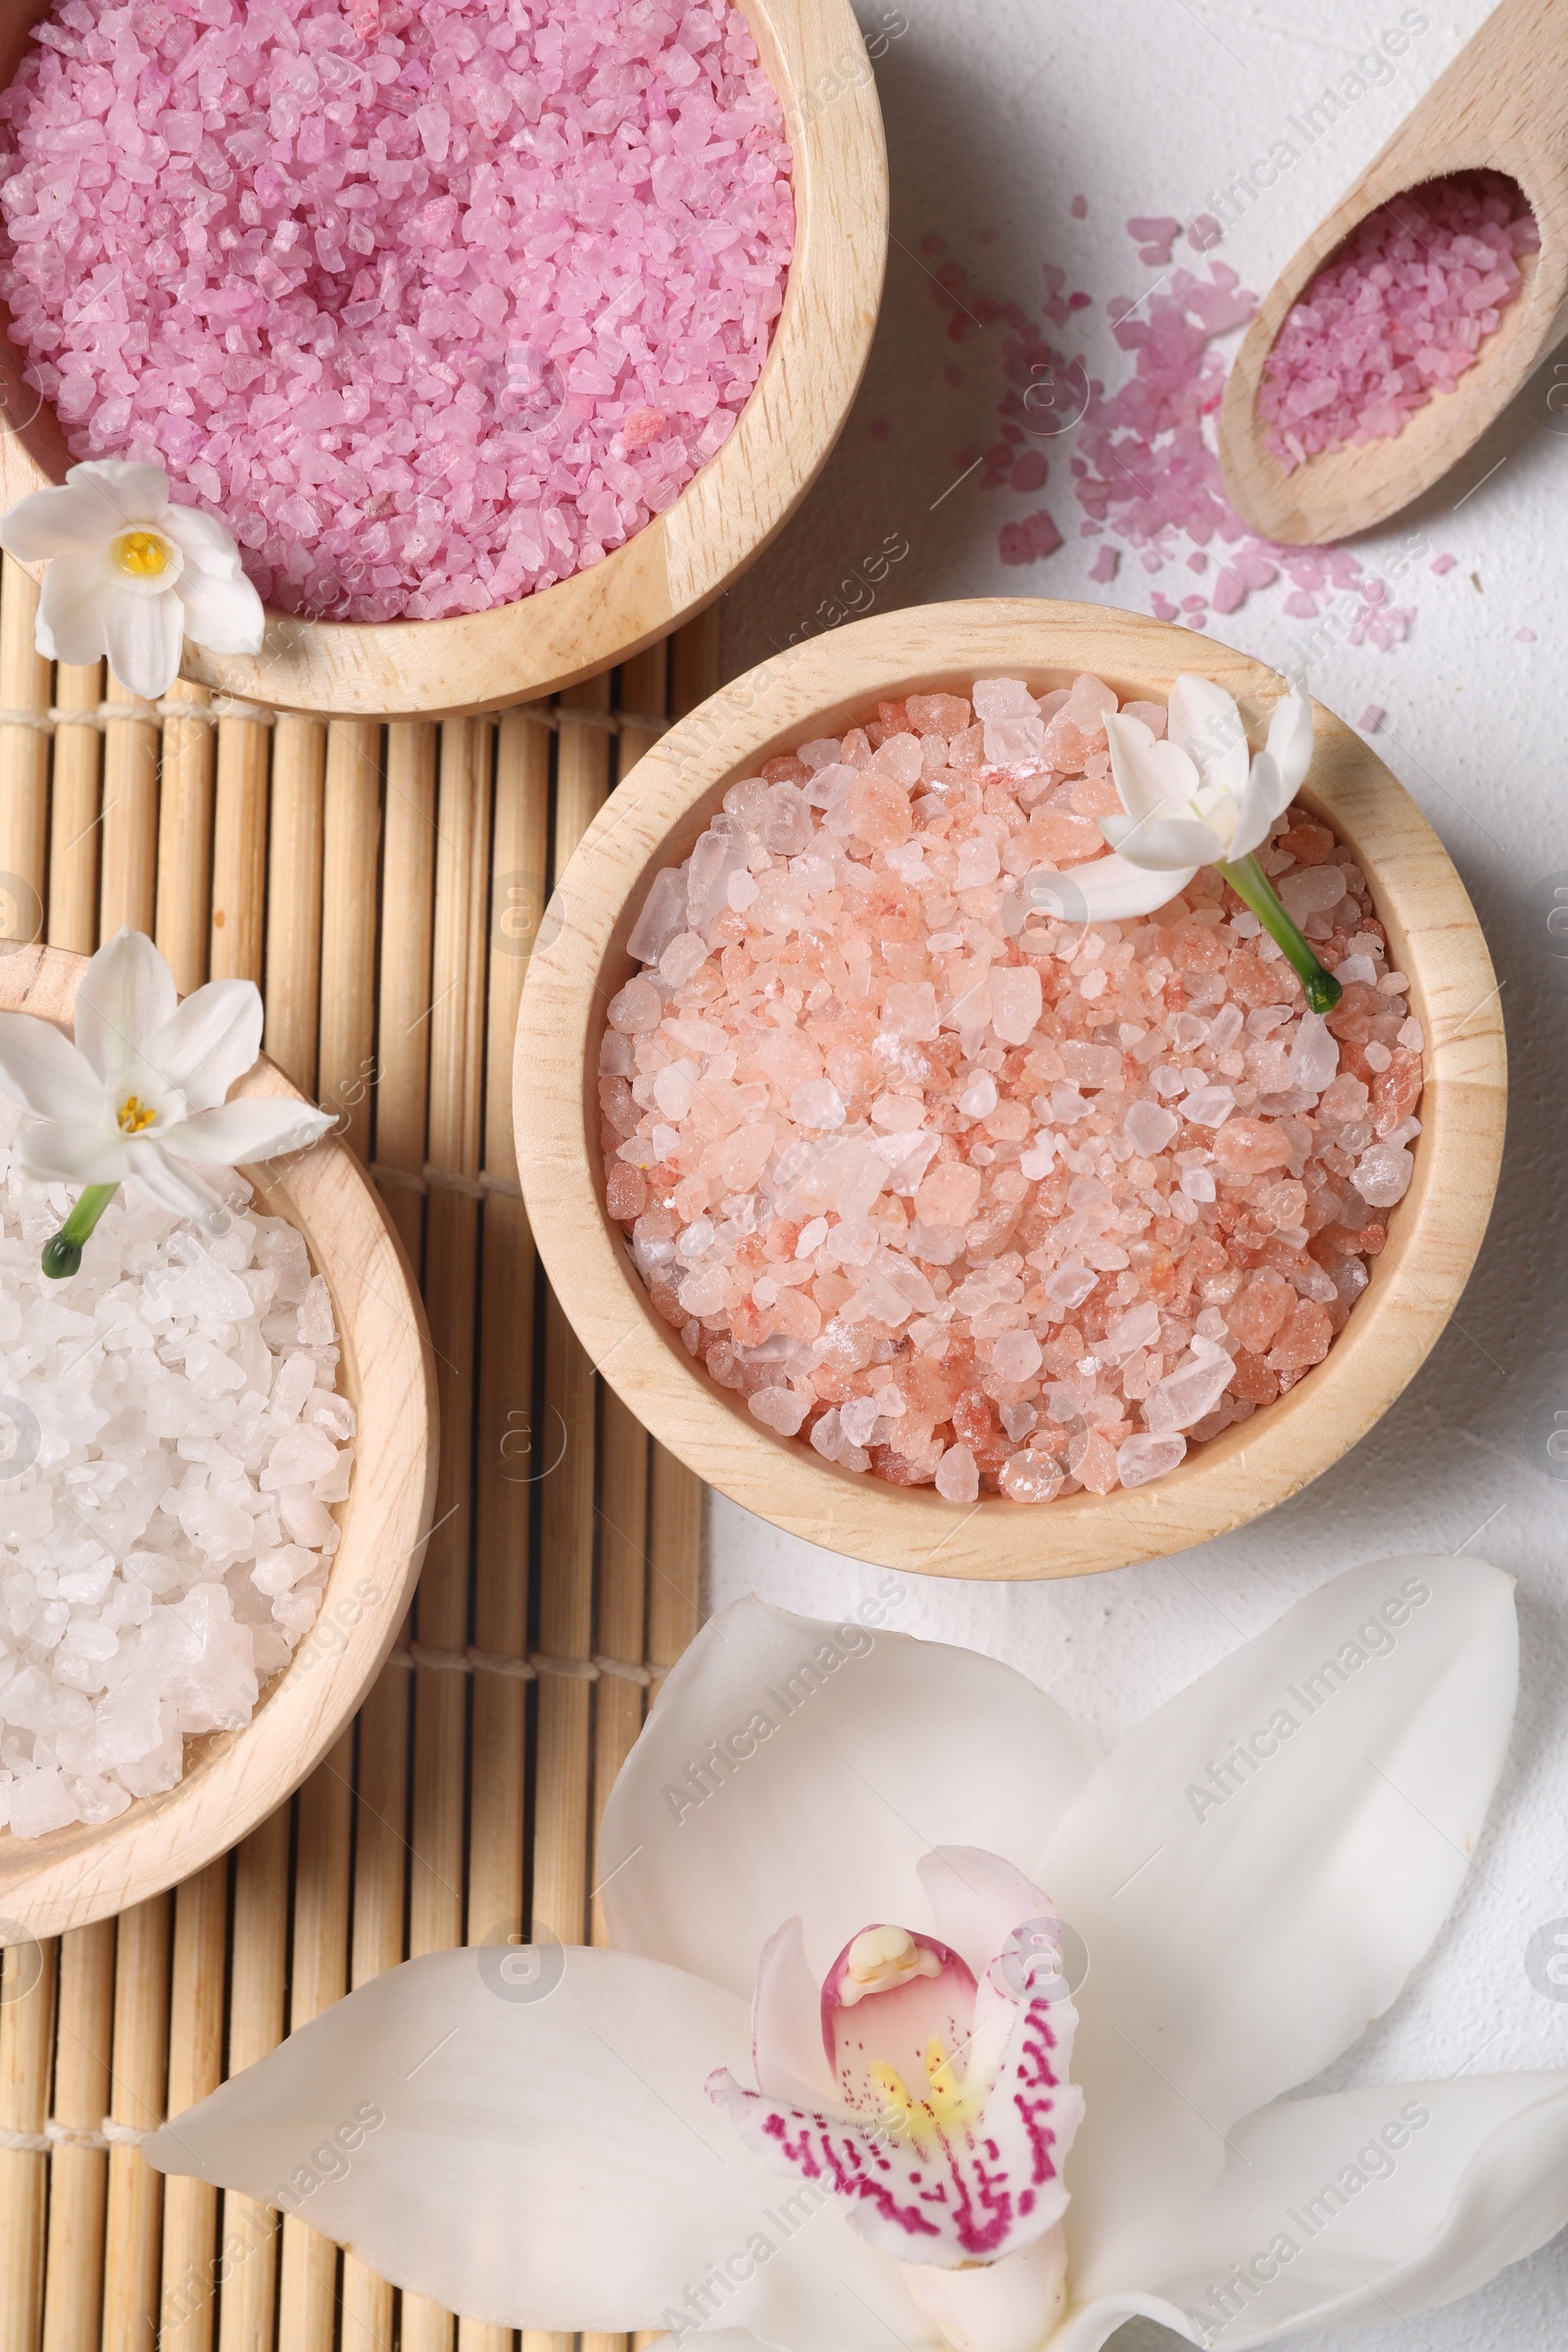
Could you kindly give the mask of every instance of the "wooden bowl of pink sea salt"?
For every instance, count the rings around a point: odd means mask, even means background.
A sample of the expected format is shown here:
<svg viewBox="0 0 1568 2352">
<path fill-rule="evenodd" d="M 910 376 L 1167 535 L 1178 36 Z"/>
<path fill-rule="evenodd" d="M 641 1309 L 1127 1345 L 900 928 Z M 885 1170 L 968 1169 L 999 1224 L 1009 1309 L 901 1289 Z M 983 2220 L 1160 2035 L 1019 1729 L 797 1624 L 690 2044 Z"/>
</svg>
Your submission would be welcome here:
<svg viewBox="0 0 1568 2352">
<path fill-rule="evenodd" d="M 1086 923 L 1068 872 L 1107 852 L 1097 820 L 1117 810 L 1103 717 L 1117 707 L 1160 733 L 1176 674 L 1196 667 L 1231 694 L 1259 745 L 1282 682 L 1253 661 L 1179 629 L 1097 608 L 997 600 L 891 614 L 799 646 L 679 721 L 596 819 L 565 872 L 523 991 L 514 1107 L 524 1191 L 552 1282 L 593 1359 L 662 1443 L 746 1507 L 818 1544 L 885 1564 L 995 1579 L 1083 1573 L 1183 1548 L 1255 1516 L 1326 1469 L 1386 1410 L 1440 1336 L 1481 1243 L 1500 1160 L 1505 1064 L 1491 958 L 1456 873 L 1414 805 L 1357 735 L 1318 710 L 1308 778 L 1257 856 L 1343 996 L 1325 1018 L 1307 1011 L 1297 973 L 1213 866 L 1137 919 Z"/>
<path fill-rule="evenodd" d="M 61 478 L 72 462 L 137 459 L 165 466 L 175 497 L 224 523 L 269 612 L 259 656 L 185 650 L 185 675 L 216 689 L 288 708 L 381 716 L 478 710 L 554 691 L 645 646 L 715 596 L 780 526 L 827 458 L 870 349 L 886 251 L 886 171 L 873 75 L 849 0 L 15 0 L 0 17 L 0 491 L 5 504 Z"/>
</svg>

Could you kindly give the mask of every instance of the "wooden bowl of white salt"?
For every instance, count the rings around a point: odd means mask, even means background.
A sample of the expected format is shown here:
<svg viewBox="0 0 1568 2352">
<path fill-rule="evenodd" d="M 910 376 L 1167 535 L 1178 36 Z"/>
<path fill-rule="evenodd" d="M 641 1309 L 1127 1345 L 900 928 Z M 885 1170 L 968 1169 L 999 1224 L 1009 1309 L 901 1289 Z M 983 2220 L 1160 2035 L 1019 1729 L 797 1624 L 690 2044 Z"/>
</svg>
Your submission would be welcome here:
<svg viewBox="0 0 1568 2352">
<path fill-rule="evenodd" d="M 434 1494 L 437 1461 L 435 1370 L 417 1289 L 372 1186 L 350 1150 L 330 1136 L 308 1152 L 246 1173 L 262 1213 L 285 1220 L 303 1236 L 312 1268 L 326 1283 L 338 1349 L 335 1391 L 352 1408 L 357 1425 L 346 1497 L 329 1506 L 339 1532 L 316 1617 L 280 1669 L 273 1667 L 244 1727 L 185 1739 L 179 1780 L 98 1824 L 79 1821 L 27 1838 L 0 1829 L 0 1944 L 52 1936 L 120 1911 L 186 1878 L 234 1843 L 291 1794 L 335 1740 L 382 1666 L 416 1581 Z M 26 947 L 0 958 L 0 1008 L 36 1014 L 69 1029 L 84 958 L 49 949 Z M 295 1095 L 282 1073 L 265 1058 L 241 1085 L 240 1093 Z M 60 1284 L 60 1304 L 69 1306 L 71 1284 Z"/>
<path fill-rule="evenodd" d="M 814 638 L 735 681 L 675 724 L 604 807 L 565 869 L 528 971 L 516 1039 L 514 1108 L 519 1163 L 533 1230 L 557 1295 L 591 1358 L 657 1438 L 710 1483 L 761 1517 L 820 1546 L 902 1569 L 987 1580 L 1079 1575 L 1180 1551 L 1253 1519 L 1323 1472 L 1371 1428 L 1415 1374 L 1455 1309 L 1484 1232 L 1501 1163 L 1506 1062 L 1494 973 L 1477 918 L 1443 845 L 1396 779 L 1352 729 L 1319 708 L 1310 772 L 1297 799 L 1365 880 L 1393 992 L 1419 1026 L 1423 1089 L 1408 1190 L 1386 1211 L 1386 1239 L 1327 1353 L 1244 1418 L 1197 1442 L 1178 1466 L 1144 1482 L 1028 1501 L 987 1492 L 954 1494 L 877 1475 L 858 1435 L 851 1465 L 758 1416 L 736 1387 L 737 1350 L 725 1384 L 682 1344 L 711 1346 L 710 1301 L 690 1305 L 684 1334 L 659 1313 L 608 1200 L 598 1075 L 610 1005 L 641 967 L 627 947 L 657 875 L 688 858 L 730 788 L 800 746 L 813 751 L 905 697 L 969 696 L 976 680 L 1013 679 L 1044 698 L 1088 672 L 1125 702 L 1165 702 L 1177 673 L 1197 669 L 1230 692 L 1257 743 L 1282 682 L 1254 660 L 1184 629 L 1091 605 L 992 599 L 889 613 Z M 783 1178 L 764 1148 L 746 1153 L 747 1130 L 774 1123 L 777 1097 L 749 1104 L 734 1148 L 776 1200 Z M 718 1056 L 710 1019 L 684 1016 L 682 1051 Z M 701 1213 L 662 1177 L 649 1200 L 685 1222 Z M 884 1243 L 904 1232 L 891 1182 L 874 1205 Z M 801 1255 L 823 1246 L 803 1224 L 780 1257 L 792 1285 Z M 935 935 L 928 967 L 945 990 L 957 938 Z M 903 908 L 887 895 L 885 938 L 908 939 L 913 884 Z M 807 926 L 758 955 L 809 960 Z M 1175 1188 L 1173 1160 L 1132 1182 Z M 821 1018 L 850 1018 L 841 978 Z M 754 866 L 730 909 L 757 903 Z M 1125 1054 L 1152 1033 L 1135 1024 L 1120 1039 Z M 681 1141 L 677 1172 L 702 1171 Z M 854 1319 L 877 1318 L 863 1296 L 852 1301 Z M 822 1311 L 836 1320 L 849 1278 Z M 715 1200 L 709 1223 L 742 1212 Z M 878 1082 L 855 1081 L 857 1105 Z"/>
</svg>

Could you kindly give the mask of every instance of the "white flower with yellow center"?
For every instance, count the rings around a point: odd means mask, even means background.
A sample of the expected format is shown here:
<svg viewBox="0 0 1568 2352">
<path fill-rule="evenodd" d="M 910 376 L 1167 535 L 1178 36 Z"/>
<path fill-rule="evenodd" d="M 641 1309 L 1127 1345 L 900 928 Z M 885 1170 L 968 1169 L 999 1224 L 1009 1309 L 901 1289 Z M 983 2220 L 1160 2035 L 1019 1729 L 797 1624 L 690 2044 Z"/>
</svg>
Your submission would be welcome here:
<svg viewBox="0 0 1568 2352">
<path fill-rule="evenodd" d="M 261 1051 L 264 1006 L 254 983 L 233 979 L 211 982 L 179 1002 L 168 962 L 148 938 L 123 928 L 89 961 L 75 1003 L 74 1045 L 52 1022 L 19 1012 L 0 1012 L 0 1086 L 37 1117 L 18 1139 L 17 1157 L 31 1175 L 80 1184 L 84 1188 L 66 1226 L 44 1251 L 46 1272 L 74 1273 L 85 1242 L 118 1185 L 129 1180 L 176 1215 L 204 1216 L 219 1200 L 192 1163 L 221 1167 L 260 1162 L 315 1143 L 333 1123 L 332 1116 L 295 1099 L 263 1094 L 226 1102 L 230 1086 L 252 1068 Z"/>
<path fill-rule="evenodd" d="M 292 2212 L 393 2281 L 481 2323 L 596 2335 L 662 2328 L 665 2352 L 1096 2352 L 1135 2316 L 1228 2352 L 1333 2326 L 1406 2317 L 1469 2293 L 1568 2221 L 1568 2072 L 1477 2073 L 1293 2096 L 1395 2002 L 1464 1885 L 1505 1751 L 1518 1682 L 1512 1580 L 1472 1557 L 1378 1561 L 1327 1583 L 1099 1755 L 1048 1695 L 1001 1661 L 863 1626 L 815 1623 L 744 1600 L 714 1618 L 672 1671 L 607 1803 L 595 1862 L 612 1948 L 518 1946 L 509 1922 L 469 1918 L 482 1947 L 422 1956 L 370 1982 L 145 2143 L 146 2158 Z"/>
<path fill-rule="evenodd" d="M 169 475 L 155 464 L 101 460 L 71 466 L 64 485 L 29 494 L 0 518 L 0 547 L 22 563 L 46 564 L 35 626 L 36 649 L 47 660 L 83 664 L 107 657 L 115 675 L 131 691 L 153 701 L 168 692 L 178 672 L 183 637 L 216 653 L 259 653 L 266 621 L 260 596 L 243 572 L 236 544 L 219 520 L 188 506 L 171 504 Z"/>
</svg>

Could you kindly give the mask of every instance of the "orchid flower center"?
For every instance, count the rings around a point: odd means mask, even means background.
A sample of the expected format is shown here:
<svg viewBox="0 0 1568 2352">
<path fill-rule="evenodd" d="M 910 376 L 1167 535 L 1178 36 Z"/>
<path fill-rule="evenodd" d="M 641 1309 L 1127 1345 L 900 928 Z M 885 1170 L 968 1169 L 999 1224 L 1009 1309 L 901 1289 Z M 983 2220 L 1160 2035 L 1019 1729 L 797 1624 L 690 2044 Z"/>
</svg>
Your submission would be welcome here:
<svg viewBox="0 0 1568 2352">
<path fill-rule="evenodd" d="M 964 1962 L 945 1944 L 896 1926 L 869 1926 L 852 1940 L 828 1974 L 820 2002 L 824 2046 L 841 2097 L 853 2112 L 877 2115 L 894 2133 L 918 2137 L 964 2119 L 964 2058 L 972 2032 L 977 1982 Z"/>
<path fill-rule="evenodd" d="M 133 1136 L 141 1134 L 154 1125 L 158 1115 L 156 1107 L 132 1092 L 124 1098 L 118 1111 L 118 1126 L 122 1133 Z"/>
<path fill-rule="evenodd" d="M 109 543 L 110 560 L 118 569 L 130 577 L 144 580 L 160 578 L 172 565 L 174 554 L 172 543 L 159 532 L 144 528 L 136 528 L 121 533 Z"/>
</svg>

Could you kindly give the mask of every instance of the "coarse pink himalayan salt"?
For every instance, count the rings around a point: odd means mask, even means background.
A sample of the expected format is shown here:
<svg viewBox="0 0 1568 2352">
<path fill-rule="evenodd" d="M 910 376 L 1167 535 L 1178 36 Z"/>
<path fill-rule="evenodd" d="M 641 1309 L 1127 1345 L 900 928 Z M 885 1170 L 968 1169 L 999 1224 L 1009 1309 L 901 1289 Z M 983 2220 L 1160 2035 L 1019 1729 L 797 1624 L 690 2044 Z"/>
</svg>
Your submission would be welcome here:
<svg viewBox="0 0 1568 2352">
<path fill-rule="evenodd" d="M 1287 472 L 1314 455 L 1396 435 L 1411 413 L 1457 383 L 1523 286 L 1518 257 L 1540 249 L 1539 225 L 1516 182 L 1493 172 L 1474 172 L 1417 186 L 1369 215 L 1291 308 L 1265 364 L 1257 404 L 1271 449 Z"/>
<path fill-rule="evenodd" d="M 1408 635 L 1416 609 L 1392 603 L 1385 580 L 1370 575 L 1348 549 L 1285 546 L 1251 532 L 1225 496 L 1213 430 L 1228 370 L 1213 344 L 1251 319 L 1258 301 L 1226 263 L 1215 261 L 1204 275 L 1175 268 L 1140 300 L 1118 294 L 1105 305 L 1117 345 L 1133 357 L 1133 374 L 1113 391 L 1088 371 L 1083 354 L 1065 354 L 1051 338 L 1093 301 L 1082 288 L 1068 293 L 1064 270 L 1046 264 L 1045 323 L 971 282 L 956 262 L 939 259 L 931 284 L 954 343 L 1000 325 L 1004 331 L 998 439 L 982 452 L 973 446 L 954 450 L 956 471 L 982 464 L 983 487 L 1038 491 L 1049 473 L 1048 449 L 1066 452 L 1083 535 L 1109 534 L 1088 574 L 1099 585 L 1116 577 L 1120 551 L 1133 552 L 1151 576 L 1179 561 L 1190 568 L 1213 547 L 1215 569 L 1203 593 L 1176 601 L 1152 588 L 1149 608 L 1159 617 L 1202 629 L 1212 615 L 1229 616 L 1254 593 L 1286 589 L 1282 608 L 1291 618 L 1316 619 L 1338 604 L 1332 639 L 1388 652 Z M 1062 543 L 1048 512 L 1000 525 L 998 550 L 1003 562 L 1019 565 L 1051 557 Z M 1208 251 L 1219 227 L 1203 215 L 1186 232 L 1196 250 Z M 1393 558 L 1390 576 L 1402 578 L 1413 559 Z M 1134 235 L 1150 224 L 1137 219 L 1126 225 Z"/>
<path fill-rule="evenodd" d="M 483 612 L 595 564 L 665 508 L 725 439 L 760 374 L 794 241 L 789 146 L 748 27 L 728 0 L 74 0 L 45 20 L 0 106 L 0 204 L 8 236 L 0 282 L 32 386 L 56 407 L 74 457 L 163 461 L 182 497 L 222 516 L 261 594 L 289 612 L 362 621 Z"/>
<path fill-rule="evenodd" d="M 1083 676 L 1038 700 L 1016 679 L 889 703 L 842 736 L 809 740 L 733 785 L 685 864 L 658 874 L 629 941 L 641 968 L 611 1002 L 599 1067 L 607 1198 L 659 1311 L 762 1424 L 845 1466 L 967 1502 L 983 1492 L 1027 1500 L 1147 1483 L 1296 1383 L 1343 1328 L 1412 1174 L 1424 1045 L 1360 872 L 1324 825 L 1292 809 L 1261 858 L 1345 992 L 1327 1022 L 1306 1011 L 1294 971 L 1211 867 L 1151 919 L 1074 930 L 1033 904 L 1029 881 L 1103 853 L 1096 818 L 1117 807 L 1103 725 L 1115 694 Z M 1161 705 L 1128 706 L 1162 732 Z"/>
</svg>

